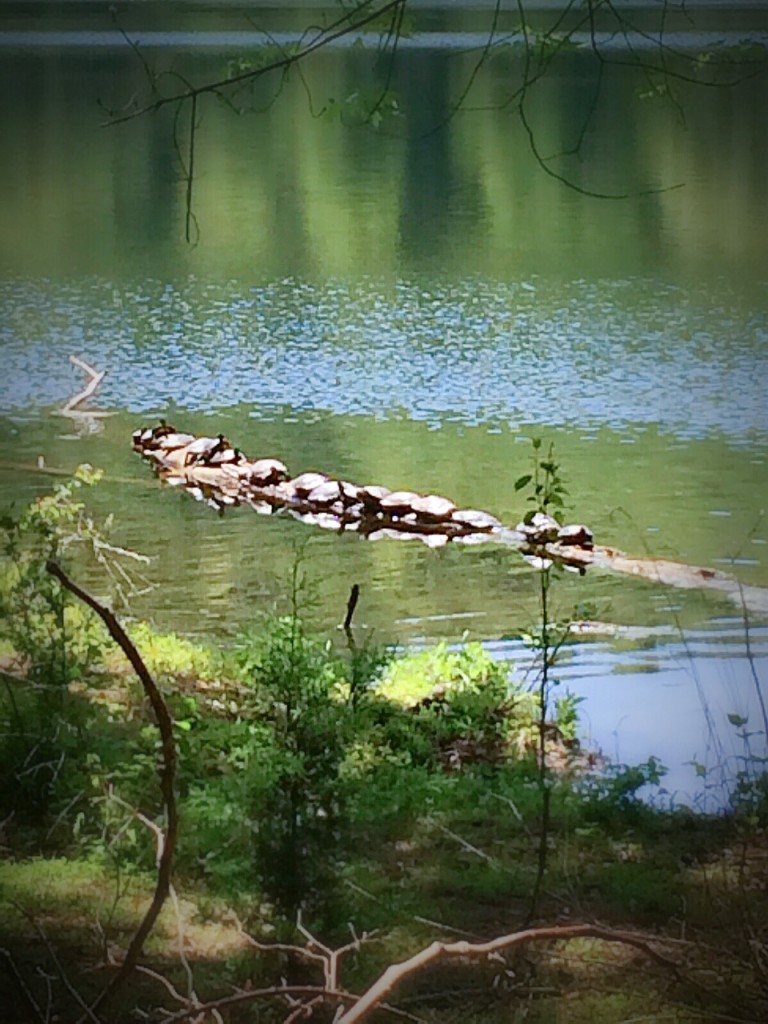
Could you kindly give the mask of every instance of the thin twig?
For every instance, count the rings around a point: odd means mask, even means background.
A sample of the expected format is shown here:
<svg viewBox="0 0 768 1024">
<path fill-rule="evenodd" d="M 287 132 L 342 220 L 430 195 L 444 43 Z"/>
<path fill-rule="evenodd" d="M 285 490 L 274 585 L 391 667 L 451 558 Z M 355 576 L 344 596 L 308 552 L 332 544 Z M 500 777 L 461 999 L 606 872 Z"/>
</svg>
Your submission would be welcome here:
<svg viewBox="0 0 768 1024">
<path fill-rule="evenodd" d="M 391 0 L 383 7 L 375 9 L 356 21 L 352 21 L 350 12 L 344 11 L 343 15 L 324 30 L 313 40 L 302 48 L 261 67 L 249 70 L 237 75 L 188 89 L 184 92 L 161 98 L 143 107 L 106 122 L 105 126 L 112 126 L 158 110 L 164 106 L 207 93 L 216 93 L 247 81 L 254 80 L 270 72 L 295 65 L 315 51 L 343 37 L 361 29 L 404 4 L 407 0 Z M 357 10 L 370 6 L 370 0 L 365 0 Z"/>
</svg>

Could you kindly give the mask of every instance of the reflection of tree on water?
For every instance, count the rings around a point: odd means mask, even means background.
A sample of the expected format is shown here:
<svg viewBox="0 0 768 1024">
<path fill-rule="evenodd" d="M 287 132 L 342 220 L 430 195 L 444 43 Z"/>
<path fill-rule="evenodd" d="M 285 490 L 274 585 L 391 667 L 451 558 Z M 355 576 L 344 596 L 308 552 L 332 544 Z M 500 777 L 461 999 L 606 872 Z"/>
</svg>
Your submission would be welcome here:
<svg viewBox="0 0 768 1024">
<path fill-rule="evenodd" d="M 657 12 L 634 11 L 605 0 L 542 10 L 520 0 L 509 8 L 498 0 L 490 11 L 472 13 L 472 32 L 457 37 L 469 60 L 458 80 L 442 55 L 421 56 L 411 81 L 419 95 L 421 116 L 411 121 L 407 130 L 410 140 L 424 139 L 479 104 L 514 116 L 522 131 L 522 139 L 541 171 L 577 192 L 607 200 L 666 191 L 682 183 L 672 182 L 637 184 L 632 181 L 608 189 L 590 182 L 579 166 L 588 134 L 592 133 L 605 95 L 614 93 L 616 76 L 640 77 L 643 98 L 662 100 L 680 120 L 685 116 L 680 90 L 686 86 L 731 87 L 759 73 L 765 55 L 747 50 L 718 52 L 696 40 L 691 14 L 664 3 Z M 413 109 L 400 72 L 404 49 L 423 38 L 418 6 L 406 0 L 357 0 L 342 10 L 319 18 L 299 32 L 264 31 L 262 50 L 229 67 L 227 75 L 186 80 L 181 88 L 166 89 L 128 33 L 121 28 L 127 43 L 133 45 L 147 72 L 148 88 L 125 109 L 114 109 L 110 123 L 116 124 L 172 106 L 177 109 L 175 140 L 187 185 L 186 233 L 189 240 L 194 233 L 193 200 L 196 150 L 204 100 L 213 95 L 240 112 L 262 109 L 253 85 L 267 80 L 274 90 L 267 106 L 278 100 L 290 74 L 298 74 L 314 117 L 334 108 L 355 125 L 378 128 L 402 112 L 411 119 Z M 537 101 L 541 84 L 558 75 L 574 48 L 592 63 L 586 101 L 563 128 L 564 143 L 547 149 L 547 134 L 537 122 Z M 359 45 L 373 49 L 374 83 L 369 85 L 370 76 L 350 77 L 346 94 L 317 102 L 311 80 L 303 76 L 317 52 L 339 46 Z M 448 190 L 451 176 L 444 173 L 451 162 L 444 137 L 429 149 L 428 180 L 442 180 Z M 693 40 L 688 42 L 671 32 L 675 15 Z M 489 66 L 494 82 L 491 96 L 478 86 Z M 449 191 L 426 193 L 443 210 Z M 497 72 L 499 55 L 512 56 Z M 563 112 L 571 105 L 569 94 L 564 96 Z M 426 67 L 428 81 L 419 81 Z M 399 89 L 393 102 L 392 86 Z"/>
</svg>

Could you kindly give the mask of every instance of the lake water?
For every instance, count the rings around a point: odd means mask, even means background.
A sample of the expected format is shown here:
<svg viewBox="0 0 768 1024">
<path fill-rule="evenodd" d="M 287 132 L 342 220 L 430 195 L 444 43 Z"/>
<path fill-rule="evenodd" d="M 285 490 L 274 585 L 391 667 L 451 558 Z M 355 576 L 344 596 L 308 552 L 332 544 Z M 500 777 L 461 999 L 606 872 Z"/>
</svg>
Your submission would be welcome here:
<svg viewBox="0 0 768 1024">
<path fill-rule="evenodd" d="M 279 87 L 274 78 L 236 96 L 240 115 L 208 95 L 198 106 L 190 245 L 185 241 L 189 112 L 167 108 L 112 128 L 102 123 L 147 90 L 143 57 L 160 75 L 158 89 L 227 76 L 239 60 L 258 60 L 259 16 L 173 7 L 180 17 L 129 10 L 122 27 L 142 43 L 140 55 L 126 45 L 107 12 L 73 5 L 34 20 L 35 5 L 17 4 L 0 18 L 0 337 L 4 372 L 0 378 L 0 503 L 20 503 L 50 486 L 50 478 L 8 464 L 70 468 L 87 461 L 108 471 L 92 503 L 116 516 L 114 540 L 152 555 L 149 575 L 161 585 L 132 608 L 164 627 L 226 641 L 263 610 L 284 606 L 291 565 L 300 549 L 311 598 L 306 613 L 315 627 L 332 632 L 354 581 L 363 588 L 357 627 L 383 641 L 484 639 L 498 656 L 526 663 L 517 634 L 536 617 L 536 574 L 513 551 L 489 545 L 432 551 L 417 542 L 365 542 L 239 509 L 223 516 L 159 485 L 130 448 L 130 431 L 162 415 L 196 434 L 224 432 L 249 455 L 278 455 L 293 472 L 317 468 L 355 481 L 441 493 L 515 524 L 526 506 L 512 484 L 529 466 L 531 436 L 553 441 L 570 489 L 570 520 L 589 523 L 601 544 L 729 570 L 746 585 L 768 586 L 768 527 L 763 516 L 768 489 L 768 230 L 766 78 L 752 62 L 722 75 L 747 79 L 733 87 L 707 88 L 675 78 L 671 95 L 649 94 L 649 77 L 622 66 L 599 67 L 588 51 L 565 52 L 530 92 L 525 111 L 541 155 L 581 149 L 548 165 L 586 191 L 628 195 L 616 201 L 585 196 L 543 173 L 510 99 L 521 72 L 520 49 L 502 45 L 475 71 L 488 17 L 477 4 L 461 16 L 427 12 L 389 70 L 372 47 L 338 47 L 318 55 Z M 657 753 L 671 768 L 669 789 L 692 795 L 698 784 L 688 759 L 718 760 L 739 747 L 725 716 L 737 711 L 759 725 L 752 666 L 766 680 L 767 624 L 752 620 L 748 662 L 742 611 L 720 594 L 666 589 L 647 581 L 594 572 L 556 581 L 555 609 L 617 624 L 619 635 L 574 641 L 560 677 L 586 698 L 585 718 L 593 740 L 629 762 Z M 704 44 L 763 39 L 759 13 L 746 3 L 740 12 L 696 14 L 700 27 L 676 23 L 677 72 L 695 78 L 694 56 Z M 98 421 L 72 421 L 55 414 L 81 384 L 71 353 L 107 372 L 96 404 L 113 415 Z M 360 111 L 386 85 L 393 91 L 377 127 L 362 122 Z M 296 38 L 302 12 L 288 12 L 272 26 L 282 42 Z"/>
</svg>

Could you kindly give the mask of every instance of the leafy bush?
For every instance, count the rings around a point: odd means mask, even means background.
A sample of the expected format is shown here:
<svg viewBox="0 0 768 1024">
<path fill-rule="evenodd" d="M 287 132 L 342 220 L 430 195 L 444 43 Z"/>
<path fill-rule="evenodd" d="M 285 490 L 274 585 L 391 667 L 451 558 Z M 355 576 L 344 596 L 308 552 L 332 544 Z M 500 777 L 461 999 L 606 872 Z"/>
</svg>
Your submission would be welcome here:
<svg viewBox="0 0 768 1024">
<path fill-rule="evenodd" d="M 437 760 L 444 765 L 459 767 L 468 761 L 498 762 L 520 747 L 519 736 L 536 728 L 537 705 L 535 697 L 510 680 L 507 666 L 492 659 L 481 643 L 472 642 L 451 650 L 445 643 L 393 661 L 388 667 L 376 694 L 411 710 L 412 723 L 409 733 L 414 742 L 410 751 Z M 409 741 L 400 728 L 400 741 Z"/>
<path fill-rule="evenodd" d="M 46 570 L 46 561 L 62 559 L 75 543 L 93 540 L 96 535 L 94 524 L 84 513 L 85 505 L 77 496 L 82 487 L 95 484 L 101 475 L 87 466 L 80 466 L 72 480 L 57 486 L 51 494 L 38 498 L 16 519 L 6 515 L 0 523 L 4 534 L 2 572 L 0 579 L 0 639 L 25 660 L 26 675 L 37 684 L 62 686 L 84 676 L 93 660 L 102 654 L 107 643 L 103 629 L 90 611 L 74 601 Z"/>
</svg>

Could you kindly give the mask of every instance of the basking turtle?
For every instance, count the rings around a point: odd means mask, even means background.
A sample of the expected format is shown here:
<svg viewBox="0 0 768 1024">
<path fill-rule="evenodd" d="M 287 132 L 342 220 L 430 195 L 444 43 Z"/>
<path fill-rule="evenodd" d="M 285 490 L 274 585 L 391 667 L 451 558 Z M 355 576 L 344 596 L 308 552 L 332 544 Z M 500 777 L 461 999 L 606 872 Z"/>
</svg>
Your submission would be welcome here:
<svg viewBox="0 0 768 1024">
<path fill-rule="evenodd" d="M 296 494 L 300 497 L 306 497 L 316 488 L 327 482 L 330 478 L 325 474 L 311 471 L 302 473 L 291 481 Z"/>
<path fill-rule="evenodd" d="M 346 505 L 355 505 L 361 501 L 364 488 L 356 484 L 351 483 L 340 479 L 339 483 L 342 499 Z"/>
<path fill-rule="evenodd" d="M 134 432 L 133 437 L 134 446 L 138 447 L 144 450 L 151 450 L 157 447 L 158 443 L 164 437 L 176 433 L 176 428 L 167 423 L 163 418 L 157 426 L 140 430 Z"/>
<path fill-rule="evenodd" d="M 381 498 L 379 503 L 381 510 L 387 514 L 399 514 L 411 511 L 413 507 L 413 502 L 419 500 L 422 496 L 414 492 L 402 490 L 400 491 L 394 491 Z M 366 487 L 366 491 L 370 490 Z"/>
<path fill-rule="evenodd" d="M 336 480 L 327 479 L 321 483 L 310 491 L 306 498 L 309 503 L 316 506 L 325 508 L 343 500 L 343 491 L 340 482 Z"/>
<path fill-rule="evenodd" d="M 419 497 L 411 503 L 411 509 L 420 518 L 437 522 L 451 519 L 452 515 L 456 510 L 455 504 L 447 498 L 431 494 Z"/>
<path fill-rule="evenodd" d="M 560 528 L 557 537 L 557 541 L 564 546 L 578 546 L 584 548 L 591 548 L 594 546 L 593 541 L 593 535 L 590 529 L 586 526 L 582 524 L 570 524 Z"/>
<path fill-rule="evenodd" d="M 214 438 L 204 436 L 198 437 L 184 448 L 184 465 L 186 466 L 199 461 L 205 461 L 211 457 L 215 452 L 231 447 L 230 442 L 221 434 Z"/>
<path fill-rule="evenodd" d="M 202 456 L 202 461 L 209 466 L 226 466 L 238 465 L 246 460 L 237 448 L 228 447 L 212 451 L 211 455 L 206 455 Z"/>
<path fill-rule="evenodd" d="M 167 453 L 186 447 L 195 441 L 195 436 L 191 434 L 180 432 L 173 432 L 162 436 L 158 441 L 156 445 L 156 450 Z"/>
<path fill-rule="evenodd" d="M 457 509 L 452 513 L 451 518 L 452 522 L 456 523 L 463 527 L 479 532 L 484 532 L 499 528 L 502 526 L 501 522 L 493 516 L 486 512 L 480 510 L 470 509 Z"/>
<path fill-rule="evenodd" d="M 288 476 L 287 468 L 284 463 L 277 459 L 267 458 L 263 458 L 251 463 L 250 468 L 249 479 L 252 484 L 260 487 L 286 480 Z"/>
<path fill-rule="evenodd" d="M 382 500 L 391 493 L 389 489 L 385 487 L 377 485 L 367 485 L 359 489 L 359 500 L 368 512 L 378 511 Z"/>
<path fill-rule="evenodd" d="M 550 515 L 540 512 L 536 512 L 532 516 L 528 516 L 516 526 L 516 530 L 528 539 L 530 543 L 540 545 L 557 540 L 561 525 Z"/>
</svg>

